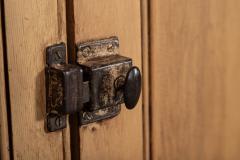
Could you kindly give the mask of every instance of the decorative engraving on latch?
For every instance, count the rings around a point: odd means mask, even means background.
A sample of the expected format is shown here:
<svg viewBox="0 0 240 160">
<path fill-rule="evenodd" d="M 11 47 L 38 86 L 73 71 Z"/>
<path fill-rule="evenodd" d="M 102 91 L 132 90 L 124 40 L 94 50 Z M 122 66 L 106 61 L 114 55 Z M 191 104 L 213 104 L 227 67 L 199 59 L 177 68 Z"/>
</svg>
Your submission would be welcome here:
<svg viewBox="0 0 240 160">
<path fill-rule="evenodd" d="M 46 78 L 47 116 L 46 124 L 48 131 L 55 131 L 66 127 L 66 115 L 69 114 L 79 112 L 79 125 L 85 125 L 94 122 L 114 117 L 120 113 L 122 103 L 124 103 L 129 110 L 135 107 L 140 95 L 141 87 L 141 77 L 140 70 L 136 67 L 132 67 L 132 59 L 119 55 L 119 42 L 117 37 L 110 37 L 110 38 L 85 42 L 77 44 L 77 65 L 70 64 L 66 64 L 65 60 L 66 56 L 66 51 L 65 44 L 61 43 L 61 44 L 51 46 L 47 48 L 47 57 Z"/>
</svg>

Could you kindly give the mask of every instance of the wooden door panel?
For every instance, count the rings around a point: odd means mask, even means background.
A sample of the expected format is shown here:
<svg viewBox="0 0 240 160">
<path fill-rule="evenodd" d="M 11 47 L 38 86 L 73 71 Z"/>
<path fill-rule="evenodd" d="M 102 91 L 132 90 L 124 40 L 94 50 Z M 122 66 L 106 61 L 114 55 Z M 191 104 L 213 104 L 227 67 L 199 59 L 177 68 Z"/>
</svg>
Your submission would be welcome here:
<svg viewBox="0 0 240 160">
<path fill-rule="evenodd" d="M 239 18 L 240 2 L 236 0 L 205 0 L 207 1 L 195 0 L 182 1 L 174 0 L 154 0 L 150 2 L 150 31 L 151 69 L 151 116 L 151 123 L 152 160 L 162 159 L 166 160 L 181 159 L 187 160 L 198 159 L 210 160 L 217 159 L 236 160 L 240 158 L 239 147 L 240 149 L 240 111 L 239 107 L 240 103 L 240 86 L 239 82 L 240 78 L 239 70 L 240 66 L 240 49 L 239 45 L 240 37 L 240 23 Z"/>
<path fill-rule="evenodd" d="M 4 69 L 4 61 L 3 42 L 2 33 L 1 8 L 2 8 L 0 5 L 0 159 L 5 160 L 9 160 L 9 152 L 8 150 L 9 146 L 8 133 L 8 129 L 7 112 L 6 93 Z"/>
<path fill-rule="evenodd" d="M 23 160 L 29 160 L 46 159 L 57 160 L 70 159 L 68 130 L 51 133 L 47 133 L 44 129 L 44 119 L 46 115 L 45 106 L 45 81 L 44 77 L 45 59 L 45 48 L 49 45 L 65 41 L 66 43 L 66 35 L 65 4 L 64 0 L 52 0 L 54 1 L 44 0 L 39 1 L 31 0 L 24 0 L 20 1 L 10 0 L 4 0 L 6 35 L 9 83 L 10 90 L 12 131 L 13 151 L 14 159 Z"/>
<path fill-rule="evenodd" d="M 95 0 L 74 0 L 72 5 L 74 10 L 72 28 L 73 30 L 69 34 L 75 34 L 71 37 L 76 37 L 71 41 L 75 43 L 93 39 L 105 38 L 112 36 L 118 36 L 120 40 L 120 54 L 133 58 L 134 65 L 141 67 L 141 35 L 140 12 L 140 2 L 137 0 L 127 1 L 129 0 L 101 0 L 103 1 Z M 96 159 L 120 159 L 124 160 L 137 159 L 139 160 L 143 159 L 143 143 L 142 124 L 143 126 L 142 117 L 142 101 L 140 100 L 135 110 L 127 111 L 123 105 L 120 115 L 112 119 L 87 125 L 80 128 L 80 155 L 82 160 L 87 159 L 91 160 Z"/>
</svg>

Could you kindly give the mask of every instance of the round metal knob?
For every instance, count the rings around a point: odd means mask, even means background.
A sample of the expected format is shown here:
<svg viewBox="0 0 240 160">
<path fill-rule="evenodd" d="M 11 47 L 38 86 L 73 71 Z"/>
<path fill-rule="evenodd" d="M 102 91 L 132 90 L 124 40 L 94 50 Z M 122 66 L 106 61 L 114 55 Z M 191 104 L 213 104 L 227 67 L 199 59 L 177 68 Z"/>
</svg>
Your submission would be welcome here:
<svg viewBox="0 0 240 160">
<path fill-rule="evenodd" d="M 123 92 L 124 96 L 124 101 L 127 109 L 133 109 L 136 105 L 139 99 L 141 91 L 141 74 L 139 68 L 134 66 L 128 72 L 125 81 Z"/>
</svg>

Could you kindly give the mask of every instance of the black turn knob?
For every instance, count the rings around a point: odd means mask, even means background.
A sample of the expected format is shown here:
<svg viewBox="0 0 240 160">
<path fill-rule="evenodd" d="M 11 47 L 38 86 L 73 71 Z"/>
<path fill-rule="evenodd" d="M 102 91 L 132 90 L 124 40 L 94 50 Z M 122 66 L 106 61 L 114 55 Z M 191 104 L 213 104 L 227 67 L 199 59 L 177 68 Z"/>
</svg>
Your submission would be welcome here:
<svg viewBox="0 0 240 160">
<path fill-rule="evenodd" d="M 136 105 L 139 99 L 141 91 L 141 74 L 139 68 L 134 66 L 128 72 L 126 76 L 125 82 L 123 90 L 124 96 L 124 101 L 127 109 L 133 109 Z"/>
</svg>

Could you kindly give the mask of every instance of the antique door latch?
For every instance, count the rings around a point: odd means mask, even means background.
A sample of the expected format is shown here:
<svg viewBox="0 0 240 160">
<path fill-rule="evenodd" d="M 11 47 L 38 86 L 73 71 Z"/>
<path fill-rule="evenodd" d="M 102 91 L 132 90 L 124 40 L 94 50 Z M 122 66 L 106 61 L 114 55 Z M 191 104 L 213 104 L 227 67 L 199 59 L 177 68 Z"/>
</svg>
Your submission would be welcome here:
<svg viewBox="0 0 240 160">
<path fill-rule="evenodd" d="M 125 103 L 126 108 L 131 109 L 135 107 L 139 98 L 141 90 L 141 74 L 138 68 L 132 66 L 132 59 L 119 55 L 119 41 L 117 37 L 112 37 L 110 38 L 86 42 L 77 44 L 77 59 L 76 64 L 66 64 L 66 47 L 64 43 L 57 44 L 49 47 L 46 50 L 47 54 L 46 58 L 47 62 L 46 73 L 46 110 L 47 114 L 46 121 L 46 127 L 48 131 L 52 132 L 66 127 L 66 114 L 79 113 L 79 126 L 113 117 L 119 114 L 121 109 L 120 104 Z"/>
</svg>

